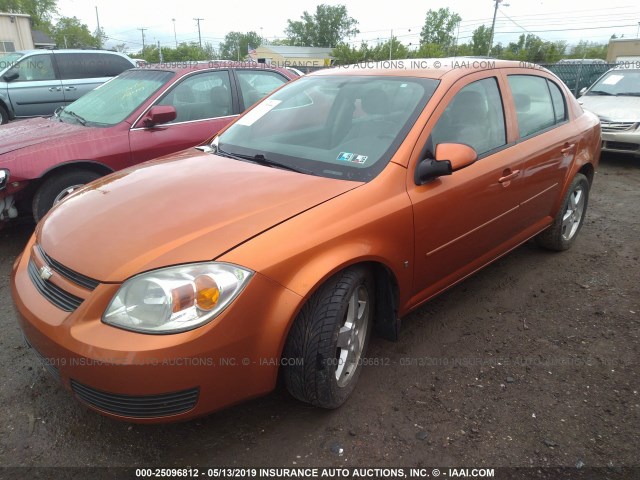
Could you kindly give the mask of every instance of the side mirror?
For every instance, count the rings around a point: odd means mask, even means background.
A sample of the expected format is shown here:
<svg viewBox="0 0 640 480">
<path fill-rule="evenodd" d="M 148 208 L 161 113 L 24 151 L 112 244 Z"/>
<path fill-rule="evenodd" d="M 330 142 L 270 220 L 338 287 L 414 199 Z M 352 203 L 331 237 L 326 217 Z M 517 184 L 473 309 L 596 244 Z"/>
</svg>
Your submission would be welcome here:
<svg viewBox="0 0 640 480">
<path fill-rule="evenodd" d="M 438 161 L 442 161 L 449 160 L 453 172 L 473 164 L 477 159 L 477 153 L 473 148 L 465 144 L 449 143 L 437 144 L 435 155 L 435 159 Z"/>
<path fill-rule="evenodd" d="M 432 180 L 441 176 L 450 175 L 455 171 L 465 167 L 475 162 L 477 158 L 477 154 L 474 149 L 465 144 L 446 143 L 442 144 L 438 144 L 436 148 L 435 159 L 427 158 L 420 161 L 416 168 L 414 179 L 416 185 L 422 185 Z"/>
<path fill-rule="evenodd" d="M 152 107 L 142 119 L 142 123 L 144 127 L 149 128 L 153 127 L 156 125 L 167 123 L 176 119 L 177 115 L 175 107 L 171 106 L 157 106 Z"/>
<path fill-rule="evenodd" d="M 581 96 L 585 94 L 587 90 L 587 87 L 583 87 L 579 92 L 579 96 Z"/>
<path fill-rule="evenodd" d="M 19 74 L 16 70 L 12 70 L 8 72 L 2 77 L 6 82 L 10 82 L 19 78 Z"/>
</svg>

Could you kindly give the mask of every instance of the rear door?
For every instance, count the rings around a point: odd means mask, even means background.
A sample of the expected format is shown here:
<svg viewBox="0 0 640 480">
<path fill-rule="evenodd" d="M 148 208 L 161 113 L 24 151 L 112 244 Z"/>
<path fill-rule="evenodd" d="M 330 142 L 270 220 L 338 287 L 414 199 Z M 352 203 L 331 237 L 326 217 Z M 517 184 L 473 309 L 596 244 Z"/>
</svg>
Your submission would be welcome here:
<svg viewBox="0 0 640 480">
<path fill-rule="evenodd" d="M 17 117 L 47 116 L 53 114 L 56 108 L 64 104 L 64 96 L 53 58 L 52 53 L 42 53 L 28 56 L 22 59 L 4 75 L 9 76 L 16 75 L 18 76 L 7 84 L 7 94 Z"/>
<path fill-rule="evenodd" d="M 54 52 L 55 58 L 59 69 L 65 104 L 69 104 L 113 77 L 134 66 L 124 58 L 115 54 L 91 52 Z"/>
<path fill-rule="evenodd" d="M 519 136 L 516 152 L 524 161 L 521 175 L 527 180 L 521 185 L 522 195 L 520 214 L 521 220 L 529 225 L 554 215 L 553 209 L 562 190 L 563 182 L 579 148 L 580 133 L 577 127 L 569 121 L 567 106 L 563 91 L 558 84 L 548 78 L 527 73 L 528 74 L 508 74 L 507 79 L 515 107 Z"/>
<path fill-rule="evenodd" d="M 227 125 L 238 113 L 237 95 L 228 70 L 215 70 L 198 72 L 184 76 L 153 105 L 170 105 L 176 108 L 177 117 L 174 121 L 151 128 L 145 128 L 139 120 L 130 132 L 130 140 L 132 159 L 136 163 L 198 145 Z"/>
</svg>

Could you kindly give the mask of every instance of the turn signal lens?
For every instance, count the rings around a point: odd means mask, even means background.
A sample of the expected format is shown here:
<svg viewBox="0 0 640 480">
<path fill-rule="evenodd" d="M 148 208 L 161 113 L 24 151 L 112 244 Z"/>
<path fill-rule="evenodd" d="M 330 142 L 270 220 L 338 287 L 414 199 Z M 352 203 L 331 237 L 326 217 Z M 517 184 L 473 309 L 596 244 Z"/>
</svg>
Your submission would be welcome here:
<svg viewBox="0 0 640 480">
<path fill-rule="evenodd" d="M 201 309 L 207 311 L 212 310 L 218 303 L 220 296 L 220 290 L 214 279 L 207 275 L 199 275 L 194 281 L 196 292 L 196 306 Z"/>
</svg>

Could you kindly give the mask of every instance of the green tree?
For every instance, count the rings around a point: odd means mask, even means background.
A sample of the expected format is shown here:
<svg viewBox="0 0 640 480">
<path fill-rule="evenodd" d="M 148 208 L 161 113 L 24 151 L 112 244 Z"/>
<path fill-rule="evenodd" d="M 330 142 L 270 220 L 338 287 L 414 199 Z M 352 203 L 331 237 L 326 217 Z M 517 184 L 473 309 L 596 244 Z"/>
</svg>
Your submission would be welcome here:
<svg viewBox="0 0 640 480">
<path fill-rule="evenodd" d="M 61 17 L 51 29 L 50 33 L 59 48 L 70 48 L 89 47 L 100 48 L 100 39 L 93 35 L 89 30 L 86 24 L 84 24 L 76 17 Z"/>
<path fill-rule="evenodd" d="M 491 28 L 484 25 L 481 25 L 472 32 L 472 38 L 470 43 L 471 47 L 472 55 L 481 56 L 487 55 L 487 53 L 489 50 L 489 45 L 491 41 Z"/>
<path fill-rule="evenodd" d="M 406 46 L 401 43 L 396 37 L 392 37 L 391 39 L 372 48 L 368 53 L 368 60 L 380 61 L 392 59 L 404 59 L 409 57 L 409 52 Z"/>
<path fill-rule="evenodd" d="M 31 18 L 31 22 L 34 29 L 42 30 L 49 33 L 51 28 L 51 22 L 52 18 L 57 12 L 57 0 L 0 0 L 0 12 L 29 14 Z"/>
<path fill-rule="evenodd" d="M 354 64 L 366 61 L 369 59 L 369 47 L 364 41 L 359 48 L 355 47 L 343 42 L 334 48 L 331 55 L 334 59 L 334 65 L 345 65 Z"/>
<path fill-rule="evenodd" d="M 215 52 L 211 44 L 206 42 L 201 49 L 198 42 L 183 42 L 178 44 L 178 48 L 165 47 L 161 47 L 163 62 L 177 62 L 213 60 L 215 57 Z M 160 62 L 160 52 L 157 45 L 147 45 L 144 49 L 132 55 L 133 57 L 143 59 L 149 63 L 156 63 Z"/>
<path fill-rule="evenodd" d="M 220 45 L 220 58 L 232 60 L 243 60 L 248 54 L 248 49 L 249 45 L 254 48 L 258 48 L 263 42 L 263 40 L 256 32 L 252 31 L 244 33 L 234 31 L 226 34 L 224 40 Z"/>
<path fill-rule="evenodd" d="M 427 13 L 424 25 L 421 31 L 420 45 L 433 44 L 448 52 L 455 43 L 456 39 L 455 31 L 462 19 L 457 13 L 453 12 L 448 8 L 441 8 L 437 10 L 430 9 Z"/>
<path fill-rule="evenodd" d="M 292 45 L 299 45 L 313 47 L 336 47 L 346 38 L 358 34 L 359 30 L 356 27 L 358 22 L 348 15 L 346 6 L 342 5 L 331 6 L 324 4 L 316 6 L 316 12 L 312 15 L 305 10 L 298 21 L 287 20 L 288 24 L 285 33 Z"/>
<path fill-rule="evenodd" d="M 606 59 L 608 47 L 608 44 L 604 44 L 583 40 L 582 40 L 575 46 L 574 46 L 569 55 L 569 58 L 579 58 Z"/>
</svg>

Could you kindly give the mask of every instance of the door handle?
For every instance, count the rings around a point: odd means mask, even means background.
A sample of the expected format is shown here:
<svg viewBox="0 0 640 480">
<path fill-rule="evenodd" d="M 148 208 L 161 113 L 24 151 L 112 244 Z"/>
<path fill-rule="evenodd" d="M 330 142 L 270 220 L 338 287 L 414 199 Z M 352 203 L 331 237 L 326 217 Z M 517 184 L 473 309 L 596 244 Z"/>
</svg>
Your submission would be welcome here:
<svg viewBox="0 0 640 480">
<path fill-rule="evenodd" d="M 520 174 L 520 170 L 518 170 L 512 171 L 508 170 L 504 172 L 504 176 L 499 178 L 499 182 L 504 184 L 510 181 L 516 177 Z M 510 173 L 506 173 L 508 172 L 512 172 Z"/>
<path fill-rule="evenodd" d="M 74 86 L 66 86 L 65 89 L 65 91 L 74 91 L 78 89 Z"/>
<path fill-rule="evenodd" d="M 49 90 L 51 92 L 57 91 L 61 91 L 63 89 L 60 87 L 50 87 Z"/>
<path fill-rule="evenodd" d="M 568 156 L 569 152 L 575 147 L 575 144 L 573 144 L 565 143 L 561 151 L 562 156 L 564 157 Z"/>
</svg>

